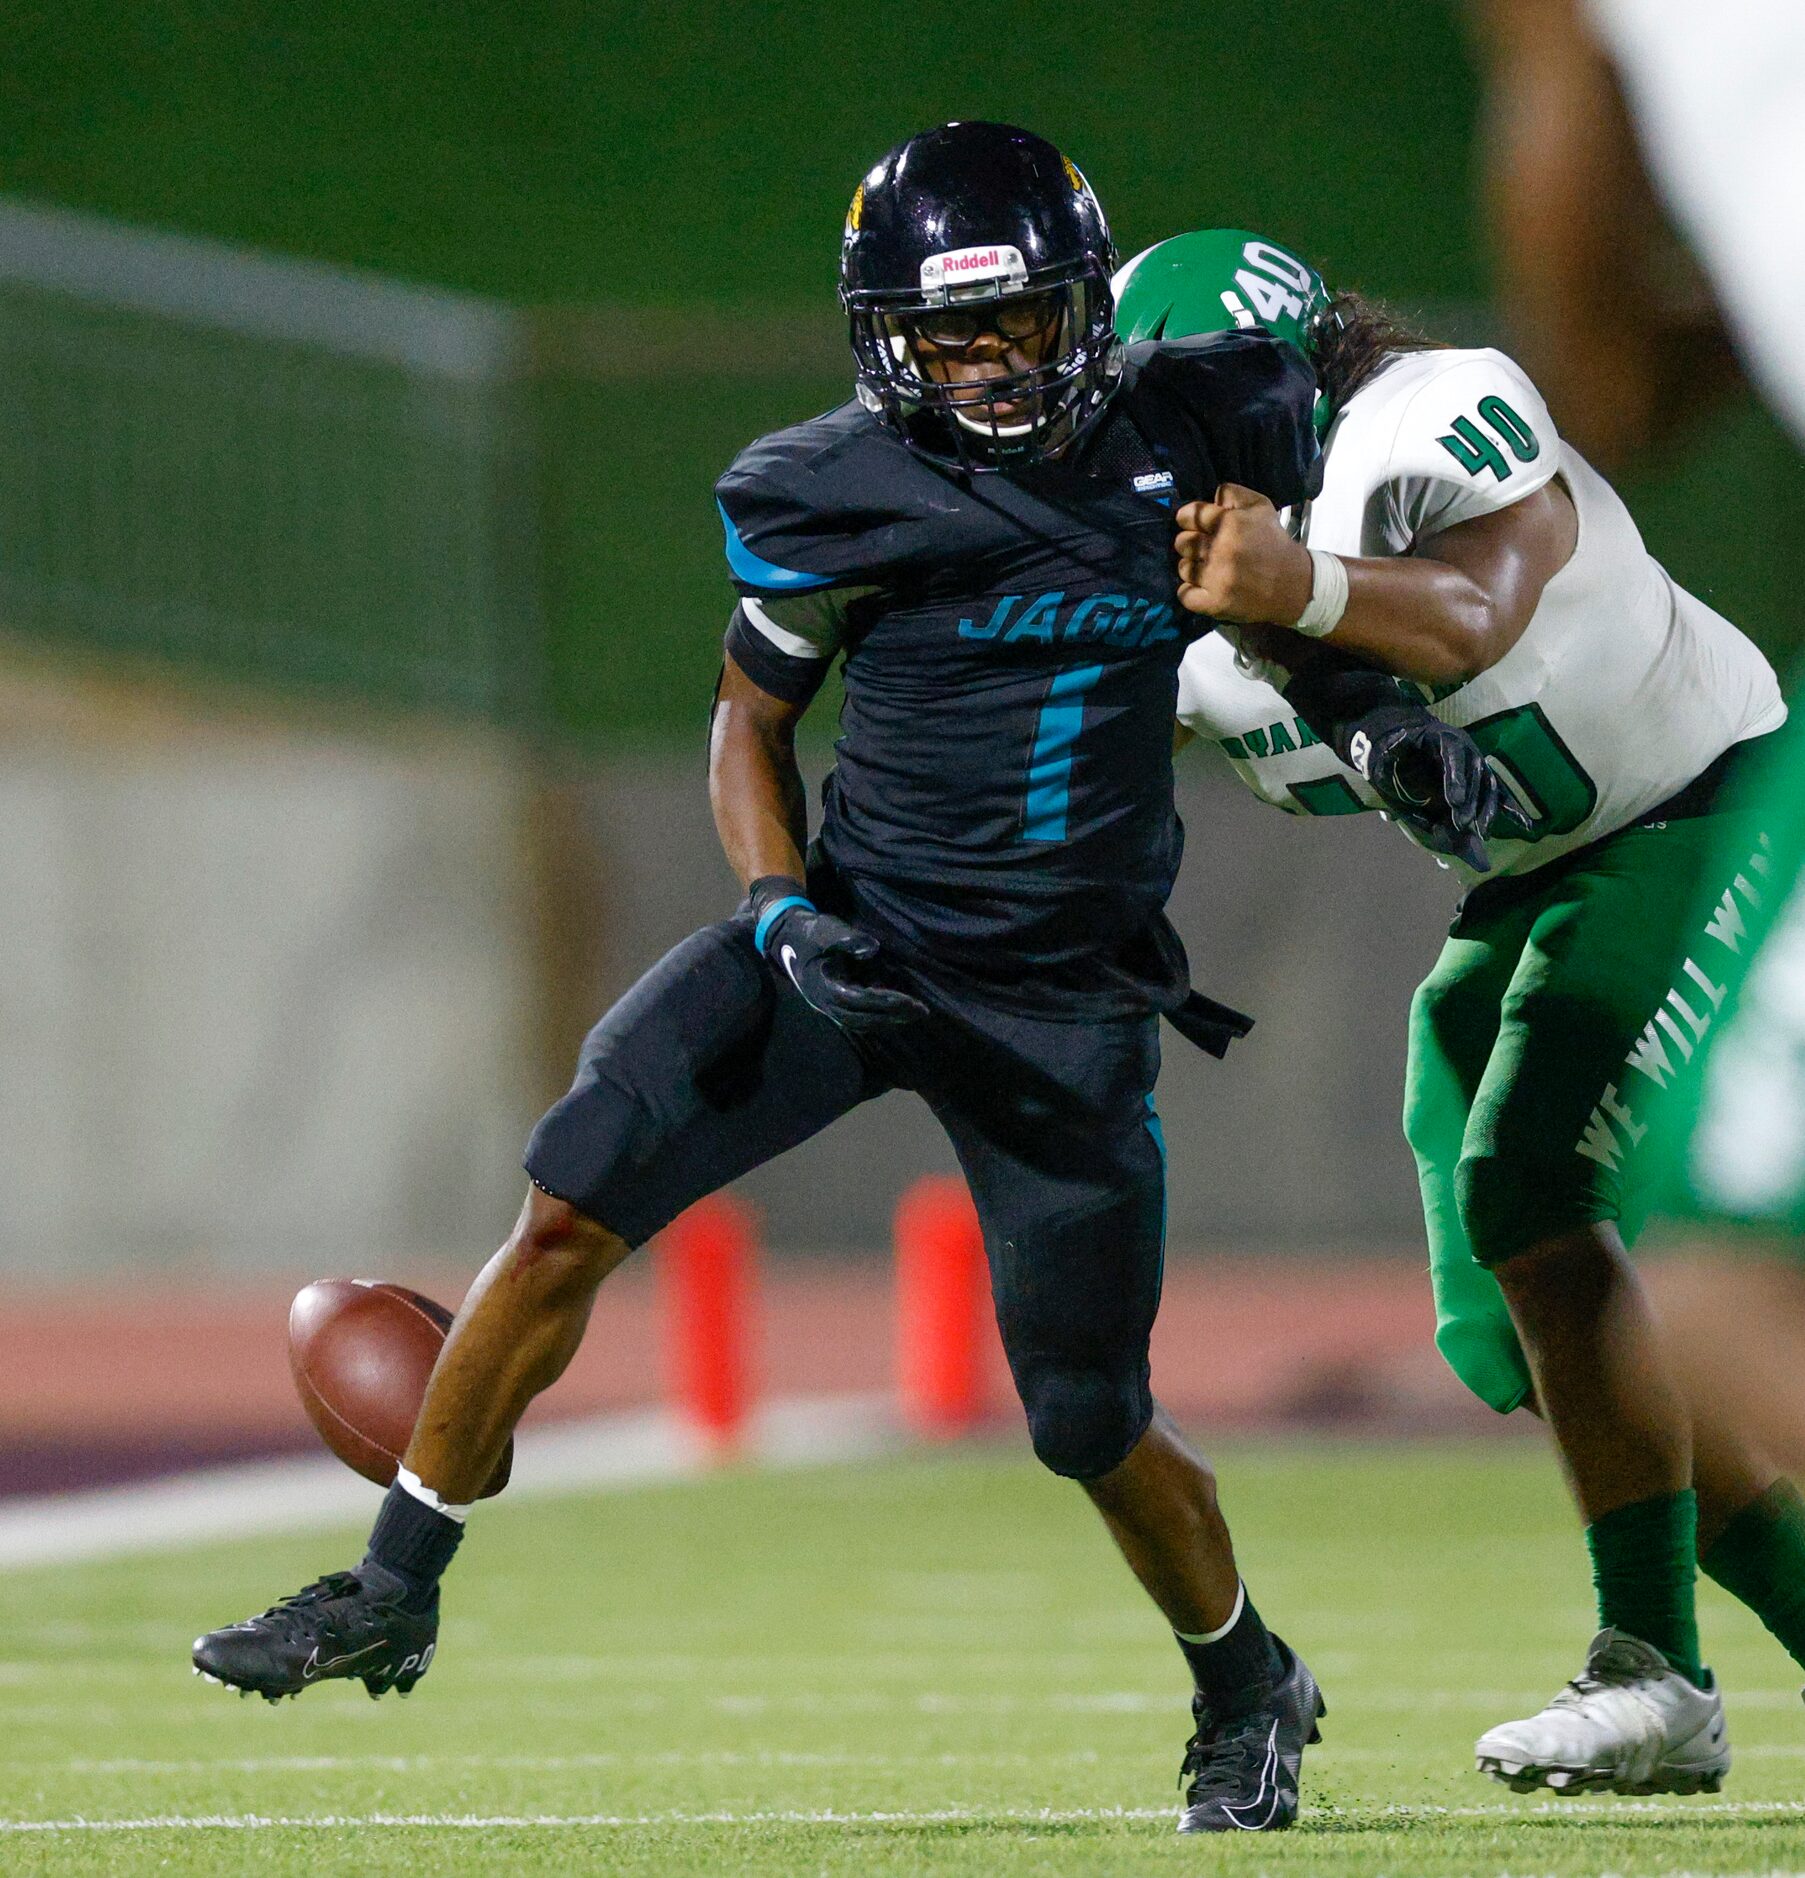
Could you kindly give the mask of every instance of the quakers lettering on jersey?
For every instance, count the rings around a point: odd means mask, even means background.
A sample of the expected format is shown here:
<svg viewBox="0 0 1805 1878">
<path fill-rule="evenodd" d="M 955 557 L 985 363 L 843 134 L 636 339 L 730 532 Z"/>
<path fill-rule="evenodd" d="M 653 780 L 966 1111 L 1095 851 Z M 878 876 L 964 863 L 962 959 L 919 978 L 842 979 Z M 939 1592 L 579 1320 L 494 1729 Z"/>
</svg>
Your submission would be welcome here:
<svg viewBox="0 0 1805 1878">
<path fill-rule="evenodd" d="M 1307 546 L 1352 557 L 1396 557 L 1442 529 L 1508 507 L 1560 476 L 1576 507 L 1580 531 L 1573 557 L 1548 584 L 1522 639 L 1491 669 L 1428 702 L 1442 720 L 1470 731 L 1485 750 L 1535 837 L 1515 840 L 1495 830 L 1487 847 L 1497 872 L 1523 874 L 1627 825 L 1674 794 L 1734 743 L 1777 728 L 1787 715 L 1774 674 L 1760 651 L 1728 621 L 1678 585 L 1648 552 L 1627 509 L 1609 485 L 1560 439 L 1540 396 L 1515 362 L 1496 350 L 1437 349 L 1400 355 L 1348 401 L 1327 433 L 1322 490 L 1293 524 Z M 1217 745 L 1241 778 L 1267 801 L 1293 812 L 1336 815 L 1380 806 L 1366 783 L 1309 734 L 1277 690 L 1238 662 L 1234 646 L 1218 632 L 1191 646 L 1181 667 L 1178 716 L 1188 728 Z"/>
</svg>

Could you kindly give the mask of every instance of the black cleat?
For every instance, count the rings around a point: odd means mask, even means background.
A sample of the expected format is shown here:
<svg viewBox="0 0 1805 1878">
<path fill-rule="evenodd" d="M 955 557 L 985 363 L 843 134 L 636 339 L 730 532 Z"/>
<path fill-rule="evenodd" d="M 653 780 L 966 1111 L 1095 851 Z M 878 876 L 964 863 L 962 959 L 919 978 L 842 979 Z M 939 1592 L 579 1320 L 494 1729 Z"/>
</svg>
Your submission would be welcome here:
<svg viewBox="0 0 1805 1878">
<path fill-rule="evenodd" d="M 1314 1677 L 1302 1660 L 1275 1638 L 1289 1669 L 1265 1703 L 1242 1716 L 1215 1722 L 1197 1697 L 1193 1704 L 1196 1730 L 1187 1746 L 1179 1780 L 1186 1800 L 1177 1828 L 1180 1833 L 1282 1830 L 1291 1826 L 1297 1817 L 1301 1761 L 1305 1746 L 1321 1741 L 1318 1720 L 1327 1710 Z"/>
<path fill-rule="evenodd" d="M 429 1667 L 435 1651 L 438 1620 L 437 1592 L 425 1609 L 411 1609 L 403 1602 L 401 1581 L 366 1563 L 358 1571 L 332 1573 L 256 1617 L 197 1638 L 192 1654 L 196 1674 L 275 1703 L 328 1679 L 359 1678 L 373 1699 L 393 1688 L 405 1697 Z"/>
</svg>

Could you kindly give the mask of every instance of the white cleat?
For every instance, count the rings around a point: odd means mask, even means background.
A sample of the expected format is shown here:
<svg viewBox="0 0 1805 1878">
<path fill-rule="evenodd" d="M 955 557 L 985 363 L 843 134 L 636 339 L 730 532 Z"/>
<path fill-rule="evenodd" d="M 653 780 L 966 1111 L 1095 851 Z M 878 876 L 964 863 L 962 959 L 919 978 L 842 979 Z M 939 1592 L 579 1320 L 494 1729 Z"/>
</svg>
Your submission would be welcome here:
<svg viewBox="0 0 1805 1878">
<path fill-rule="evenodd" d="M 1545 1788 L 1560 1795 L 1605 1790 L 1628 1795 L 1683 1794 L 1718 1791 L 1731 1763 L 1722 1699 L 1713 1679 L 1700 1688 L 1673 1670 L 1659 1650 L 1609 1627 L 1592 1639 L 1583 1670 L 1538 1715 L 1491 1729 L 1475 1745 L 1478 1769 L 1520 1793 Z"/>
</svg>

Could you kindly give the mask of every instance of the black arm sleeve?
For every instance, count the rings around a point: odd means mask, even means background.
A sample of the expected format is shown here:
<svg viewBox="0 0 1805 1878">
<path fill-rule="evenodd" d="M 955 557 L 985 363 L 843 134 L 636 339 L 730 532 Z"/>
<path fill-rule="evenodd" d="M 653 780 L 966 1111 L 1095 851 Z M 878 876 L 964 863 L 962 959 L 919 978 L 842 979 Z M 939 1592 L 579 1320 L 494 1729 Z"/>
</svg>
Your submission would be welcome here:
<svg viewBox="0 0 1805 1878">
<path fill-rule="evenodd" d="M 832 665 L 832 656 L 815 658 L 792 655 L 778 648 L 746 618 L 743 608 L 735 606 L 725 637 L 725 649 L 734 662 L 761 690 L 791 705 L 806 706 L 818 692 Z"/>
</svg>

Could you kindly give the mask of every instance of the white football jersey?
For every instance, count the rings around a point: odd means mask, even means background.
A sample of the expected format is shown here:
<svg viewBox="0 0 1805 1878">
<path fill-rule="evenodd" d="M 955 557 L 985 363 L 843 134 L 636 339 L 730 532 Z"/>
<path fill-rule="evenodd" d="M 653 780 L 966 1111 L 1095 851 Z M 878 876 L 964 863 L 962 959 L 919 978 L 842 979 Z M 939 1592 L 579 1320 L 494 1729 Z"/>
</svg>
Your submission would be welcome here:
<svg viewBox="0 0 1805 1878">
<path fill-rule="evenodd" d="M 1676 584 L 1649 554 L 1629 513 L 1610 486 L 1558 437 L 1541 397 L 1514 362 L 1494 349 L 1401 353 L 1346 404 L 1326 437 L 1324 488 L 1292 524 L 1307 545 L 1354 558 L 1398 557 L 1443 528 L 1508 507 L 1560 475 L 1578 510 L 1578 542 L 1571 559 L 1549 583 L 1523 636 L 1496 666 L 1429 702 L 1436 715 L 1473 733 L 1535 837 L 1487 842 L 1497 873 L 1523 873 L 1622 828 L 1681 789 L 1733 743 L 1778 727 L 1786 713 L 1774 674 L 1760 651 L 1730 623 Z M 1193 645 L 1180 671 L 1178 716 L 1192 731 L 1217 743 L 1241 778 L 1267 801 L 1294 812 L 1332 814 L 1379 806 L 1368 784 L 1312 736 L 1277 690 L 1245 667 L 1221 632 Z"/>
</svg>

